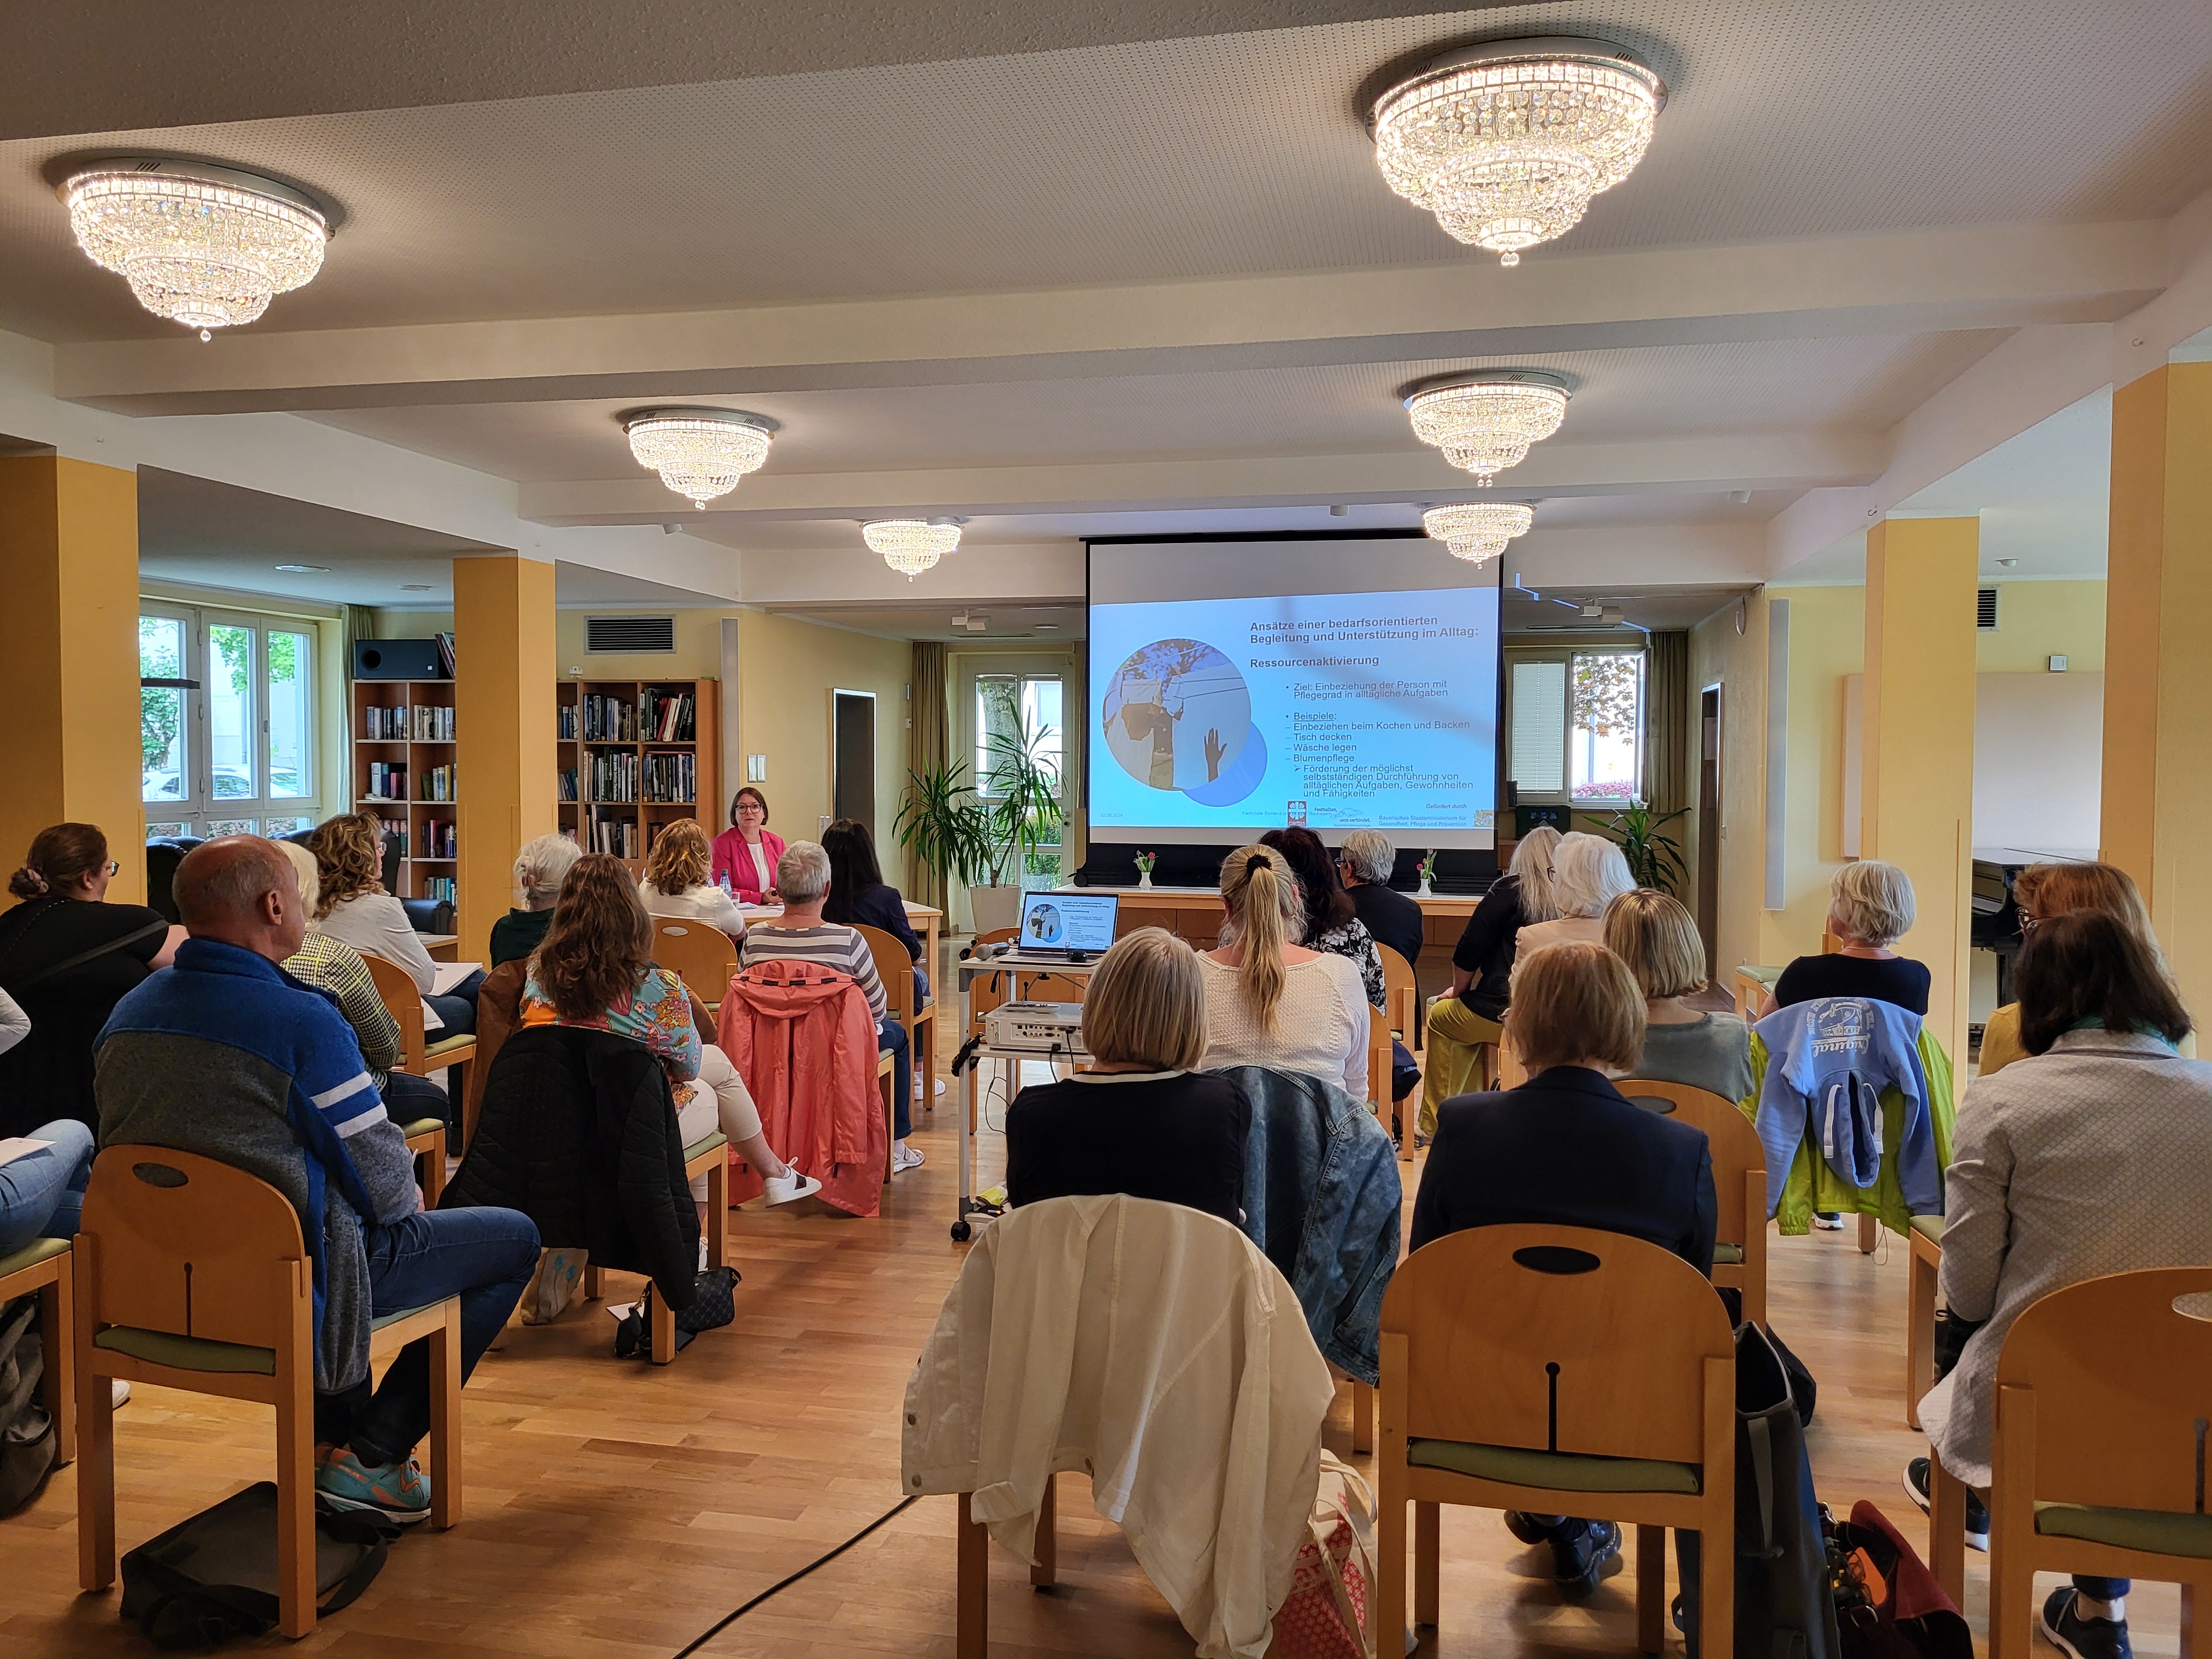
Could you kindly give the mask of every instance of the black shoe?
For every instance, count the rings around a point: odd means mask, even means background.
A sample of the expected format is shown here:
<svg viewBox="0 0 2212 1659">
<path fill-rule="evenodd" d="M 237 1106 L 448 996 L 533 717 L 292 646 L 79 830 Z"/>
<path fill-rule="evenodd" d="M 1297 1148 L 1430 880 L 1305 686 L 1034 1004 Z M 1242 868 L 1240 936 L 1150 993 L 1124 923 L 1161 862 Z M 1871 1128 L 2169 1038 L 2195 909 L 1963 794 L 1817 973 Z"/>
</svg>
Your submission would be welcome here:
<svg viewBox="0 0 2212 1659">
<path fill-rule="evenodd" d="M 1986 1506 L 1972 1488 L 1966 1490 L 1966 1541 L 1968 1547 L 1986 1553 L 1989 1547 L 1990 1519 Z M 1931 1461 L 1924 1456 L 1911 1460 L 1903 1474 L 1903 1486 L 1911 1498 L 1924 1514 L 1930 1511 Z"/>
<path fill-rule="evenodd" d="M 1550 1540 L 1552 1529 L 1539 1523 L 1526 1512 L 1504 1511 L 1504 1521 L 1512 1536 L 1524 1545 L 1532 1546 Z"/>
<path fill-rule="evenodd" d="M 1571 1603 L 1582 1602 L 1594 1594 L 1601 1579 L 1621 1567 L 1621 1530 L 1617 1523 L 1605 1521 L 1586 1522 L 1581 1534 L 1571 1541 L 1554 1537 L 1555 1584 L 1564 1601 Z"/>
<path fill-rule="evenodd" d="M 2044 1604 L 2039 1622 L 2045 1637 L 2071 1659 L 2133 1659 L 2126 1621 L 2082 1617 L 2078 1608 L 2080 1592 L 2070 1585 L 2053 1591 Z"/>
</svg>

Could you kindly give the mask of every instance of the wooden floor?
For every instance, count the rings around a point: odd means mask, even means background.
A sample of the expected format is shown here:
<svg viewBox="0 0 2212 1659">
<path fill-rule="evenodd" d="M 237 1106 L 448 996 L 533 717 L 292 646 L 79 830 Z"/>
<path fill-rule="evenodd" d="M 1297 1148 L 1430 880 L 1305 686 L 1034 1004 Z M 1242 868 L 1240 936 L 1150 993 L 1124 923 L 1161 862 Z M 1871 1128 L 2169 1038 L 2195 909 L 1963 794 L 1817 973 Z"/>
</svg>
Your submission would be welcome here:
<svg viewBox="0 0 2212 1659">
<path fill-rule="evenodd" d="M 929 1162 L 896 1182 L 878 1221 L 744 1211 L 732 1218 L 740 1284 L 735 1325 L 703 1336 L 665 1370 L 611 1358 L 612 1322 L 598 1304 L 580 1304 L 553 1327 L 512 1329 L 465 1391 L 467 1519 L 453 1533 L 409 1534 L 360 1602 L 322 1624 L 300 1650 L 392 1659 L 513 1659 L 513 1656 L 670 1656 L 738 1605 L 855 1532 L 898 1502 L 900 1403 L 910 1369 L 963 1256 L 949 1239 L 957 1157 L 949 1097 L 915 1136 Z M 1904 1255 L 1861 1256 L 1852 1232 L 1779 1241 L 1772 1256 L 1771 1318 L 1821 1384 L 1811 1445 L 1819 1494 L 1840 1515 L 1869 1498 L 1917 1540 L 1925 1526 L 1899 1486 L 1900 1467 L 1925 1445 L 1901 1420 Z M 865 1542 L 745 1617 L 704 1650 L 716 1655 L 951 1654 L 953 1644 L 953 1498 L 926 1498 Z M 1564 1607 L 1549 1588 L 1549 1552 L 1519 1547 L 1492 1513 L 1445 1511 L 1443 1626 L 1423 1651 L 1498 1658 L 1633 1652 L 1632 1571 L 1609 1580 L 1589 1604 Z M 1061 1476 L 1061 1588 L 1036 1595 L 1012 1558 L 993 1550 L 993 1648 L 997 1656 L 1188 1656 L 1191 1644 L 1075 1476 Z M 145 1388 L 117 1415 L 118 1536 L 125 1549 L 273 1470 L 270 1413 L 250 1406 Z M 64 1469 L 24 1511 L 0 1523 L 0 1655 L 144 1655 L 144 1640 L 117 1618 L 117 1596 L 76 1591 L 76 1478 Z M 2130 1601 L 2136 1650 L 2148 1656 L 2177 1651 L 2178 1593 L 2146 1584 Z M 1978 1638 L 1985 1631 L 1986 1559 L 1969 1554 L 1970 1615 Z M 1330 1448 L 1350 1459 L 1347 1389 L 1326 1433 Z M 1000 1168 L 1002 1141 L 984 1135 L 986 1176 Z"/>
</svg>

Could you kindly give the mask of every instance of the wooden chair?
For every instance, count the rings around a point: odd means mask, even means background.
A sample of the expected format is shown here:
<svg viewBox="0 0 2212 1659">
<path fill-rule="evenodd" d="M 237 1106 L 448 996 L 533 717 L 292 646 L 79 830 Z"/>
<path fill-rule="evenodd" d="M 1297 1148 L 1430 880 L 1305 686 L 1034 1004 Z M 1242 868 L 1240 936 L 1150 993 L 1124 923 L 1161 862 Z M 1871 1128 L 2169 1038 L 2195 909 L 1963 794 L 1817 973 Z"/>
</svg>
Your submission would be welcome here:
<svg viewBox="0 0 2212 1659">
<path fill-rule="evenodd" d="M 1419 1018 L 1420 1005 L 1413 969 L 1399 952 L 1378 941 L 1376 946 L 1383 969 L 1386 990 L 1384 1009 L 1388 1024 L 1411 1051 L 1418 1052 L 1422 1046 Z"/>
<path fill-rule="evenodd" d="M 1908 1426 L 1919 1429 L 1918 1401 L 1935 1382 L 1935 1329 L 1944 1217 L 1914 1216 L 1908 1236 L 1908 1302 L 1905 1361 L 1905 1415 Z"/>
<path fill-rule="evenodd" d="M 115 1579 L 115 1518 L 112 1377 L 270 1404 L 276 1409 L 280 1627 L 288 1638 L 308 1634 L 316 1621 L 313 1468 L 314 1403 L 313 1275 L 295 1211 L 280 1191 L 244 1171 L 193 1154 L 151 1146 L 111 1146 L 95 1161 L 74 1248 L 75 1350 L 79 1425 L 78 1520 L 81 1587 L 103 1590 Z M 372 1360 L 424 1335 L 430 1339 L 432 1525 L 448 1528 L 461 1518 L 459 1299 L 452 1298 L 374 1321 L 370 1339 Z"/>
<path fill-rule="evenodd" d="M 1667 1619 L 1663 1532 L 1669 1527 L 1701 1533 L 1701 1650 L 1723 1656 L 1734 1651 L 1735 1361 L 1729 1321 L 1705 1278 L 1664 1249 L 1618 1234 L 1552 1226 L 1498 1225 L 1459 1231 L 1425 1246 L 1400 1265 L 1382 1306 L 1377 1650 L 1395 1656 L 1407 1620 L 1407 1503 L 1415 1504 L 1413 1617 L 1433 1627 L 1439 1614 L 1440 1504 L 1630 1521 L 1636 1526 L 1639 1647 L 1657 1655 Z"/>
<path fill-rule="evenodd" d="M 2200 1596 L 2212 1595 L 2212 1515 L 2206 1511 L 2207 1426 L 2212 1419 L 2212 1266 L 2139 1271 L 2090 1279 L 2044 1297 L 2024 1311 L 2008 1330 L 1999 1358 L 1992 1464 L 1989 1652 L 1991 1659 L 2027 1659 L 2037 1620 L 2033 1576 L 2039 1570 L 2144 1578 L 2181 1584 L 2181 1659 L 2190 1659 Z"/>
<path fill-rule="evenodd" d="M 934 1109 L 936 1000 L 934 997 L 917 1004 L 913 974 L 917 966 L 900 940 L 884 930 L 860 924 L 857 929 L 868 946 L 879 979 L 884 984 L 890 1013 L 906 1030 L 914 1077 L 921 1083 L 921 1104 L 930 1110 Z"/>
<path fill-rule="evenodd" d="M 654 921 L 653 959 L 658 965 L 676 975 L 710 1012 L 716 1011 L 738 969 L 738 948 L 726 933 L 703 922 L 658 918 Z"/>
<path fill-rule="evenodd" d="M 74 1379 L 74 1304 L 70 1241 L 40 1237 L 17 1251 L 0 1256 L 0 1305 L 34 1291 L 40 1297 L 40 1322 L 43 1368 L 42 1391 L 46 1409 L 54 1422 L 56 1435 L 55 1468 L 68 1464 L 76 1458 L 76 1403 Z"/>
<path fill-rule="evenodd" d="M 464 1151 L 471 1142 L 480 1115 L 486 1083 L 497 1054 L 507 1036 L 520 1026 L 520 1001 L 526 980 L 526 962 L 516 959 L 492 969 L 477 994 L 477 1055 L 470 1067 L 462 1123 Z"/>
<path fill-rule="evenodd" d="M 1641 1104 L 1652 1105 L 1707 1134 L 1719 1207 L 1712 1283 L 1741 1290 L 1742 1318 L 1764 1328 L 1767 1322 L 1767 1180 L 1765 1149 L 1753 1124 L 1733 1103 L 1715 1093 L 1679 1083 L 1625 1078 L 1615 1085 L 1622 1094 Z"/>
<path fill-rule="evenodd" d="M 684 1148 L 684 1172 L 687 1182 L 705 1176 L 708 1184 L 707 1212 L 705 1219 L 708 1266 L 715 1268 L 727 1264 L 729 1238 L 729 1142 L 720 1131 L 714 1131 Z M 664 1297 L 655 1296 L 651 1305 L 650 1358 L 655 1365 L 670 1364 L 676 1354 L 674 1315 Z M 583 1274 L 583 1291 L 587 1300 L 599 1299 L 603 1293 L 602 1268 L 587 1261 Z"/>
<path fill-rule="evenodd" d="M 472 1063 L 477 1055 L 474 1034 L 448 1035 L 431 1042 L 426 1040 L 422 996 L 408 971 L 374 955 L 362 954 L 380 996 L 399 1026 L 402 1038 L 401 1062 L 393 1069 L 412 1075 L 427 1076 L 442 1069 L 453 1068 L 459 1073 L 447 1092 L 465 1097 Z"/>
<path fill-rule="evenodd" d="M 418 1179 L 425 1210 L 437 1208 L 445 1185 L 448 1133 L 447 1123 L 438 1119 L 422 1119 L 401 1126 L 408 1149 L 417 1159 Z"/>
<path fill-rule="evenodd" d="M 1367 1009 L 1369 1022 L 1367 1080 L 1367 1104 L 1387 1126 L 1391 1109 L 1390 1096 L 1394 1061 L 1393 1033 L 1387 1015 L 1370 1005 Z"/>
</svg>

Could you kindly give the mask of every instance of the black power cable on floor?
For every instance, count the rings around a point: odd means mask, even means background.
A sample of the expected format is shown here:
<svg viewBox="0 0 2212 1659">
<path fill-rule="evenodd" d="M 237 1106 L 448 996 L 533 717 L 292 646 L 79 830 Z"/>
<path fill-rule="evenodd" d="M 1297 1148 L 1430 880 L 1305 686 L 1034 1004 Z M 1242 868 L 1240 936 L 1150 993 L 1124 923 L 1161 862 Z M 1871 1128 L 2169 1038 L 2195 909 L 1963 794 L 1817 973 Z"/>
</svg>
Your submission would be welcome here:
<svg viewBox="0 0 2212 1659">
<path fill-rule="evenodd" d="M 742 1604 L 678 1651 L 673 1659 L 688 1659 L 745 1613 L 855 1546 L 919 1500 L 918 1496 L 909 1496 L 842 1543 Z"/>
</svg>

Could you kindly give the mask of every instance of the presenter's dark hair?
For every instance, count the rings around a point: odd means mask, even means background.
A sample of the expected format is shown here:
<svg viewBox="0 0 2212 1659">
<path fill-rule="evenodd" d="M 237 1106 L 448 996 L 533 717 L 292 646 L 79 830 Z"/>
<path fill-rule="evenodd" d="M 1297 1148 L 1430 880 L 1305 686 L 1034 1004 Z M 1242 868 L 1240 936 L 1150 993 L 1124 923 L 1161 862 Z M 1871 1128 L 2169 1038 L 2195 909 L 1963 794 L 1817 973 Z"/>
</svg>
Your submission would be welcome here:
<svg viewBox="0 0 2212 1659">
<path fill-rule="evenodd" d="M 2032 1056 L 2045 1054 L 2063 1033 L 2093 1020 L 2113 1033 L 2154 1034 L 2178 1043 L 2192 1025 L 2171 975 L 2154 948 L 2125 922 L 2102 912 L 2078 910 L 2045 919 L 2027 934 L 2014 979 L 2020 1006 L 2021 1044 Z"/>
<path fill-rule="evenodd" d="M 1299 885 L 1304 915 L 1304 942 L 1309 942 L 1353 919 L 1357 911 L 1349 893 L 1342 887 L 1336 865 L 1318 835 L 1304 826 L 1292 826 L 1268 830 L 1260 837 L 1260 844 L 1274 848 L 1285 858 Z"/>
<path fill-rule="evenodd" d="M 822 834 L 821 845 L 830 861 L 830 887 L 822 910 L 825 921 L 849 925 L 855 921 L 854 902 L 866 890 L 882 884 L 884 880 L 870 834 L 865 824 L 847 817 L 834 821 Z"/>
<path fill-rule="evenodd" d="M 763 826 L 769 821 L 770 814 L 764 795 L 758 788 L 748 785 L 738 789 L 732 797 L 730 811 L 730 823 L 735 828 L 738 807 L 749 796 L 760 807 Z"/>
</svg>

